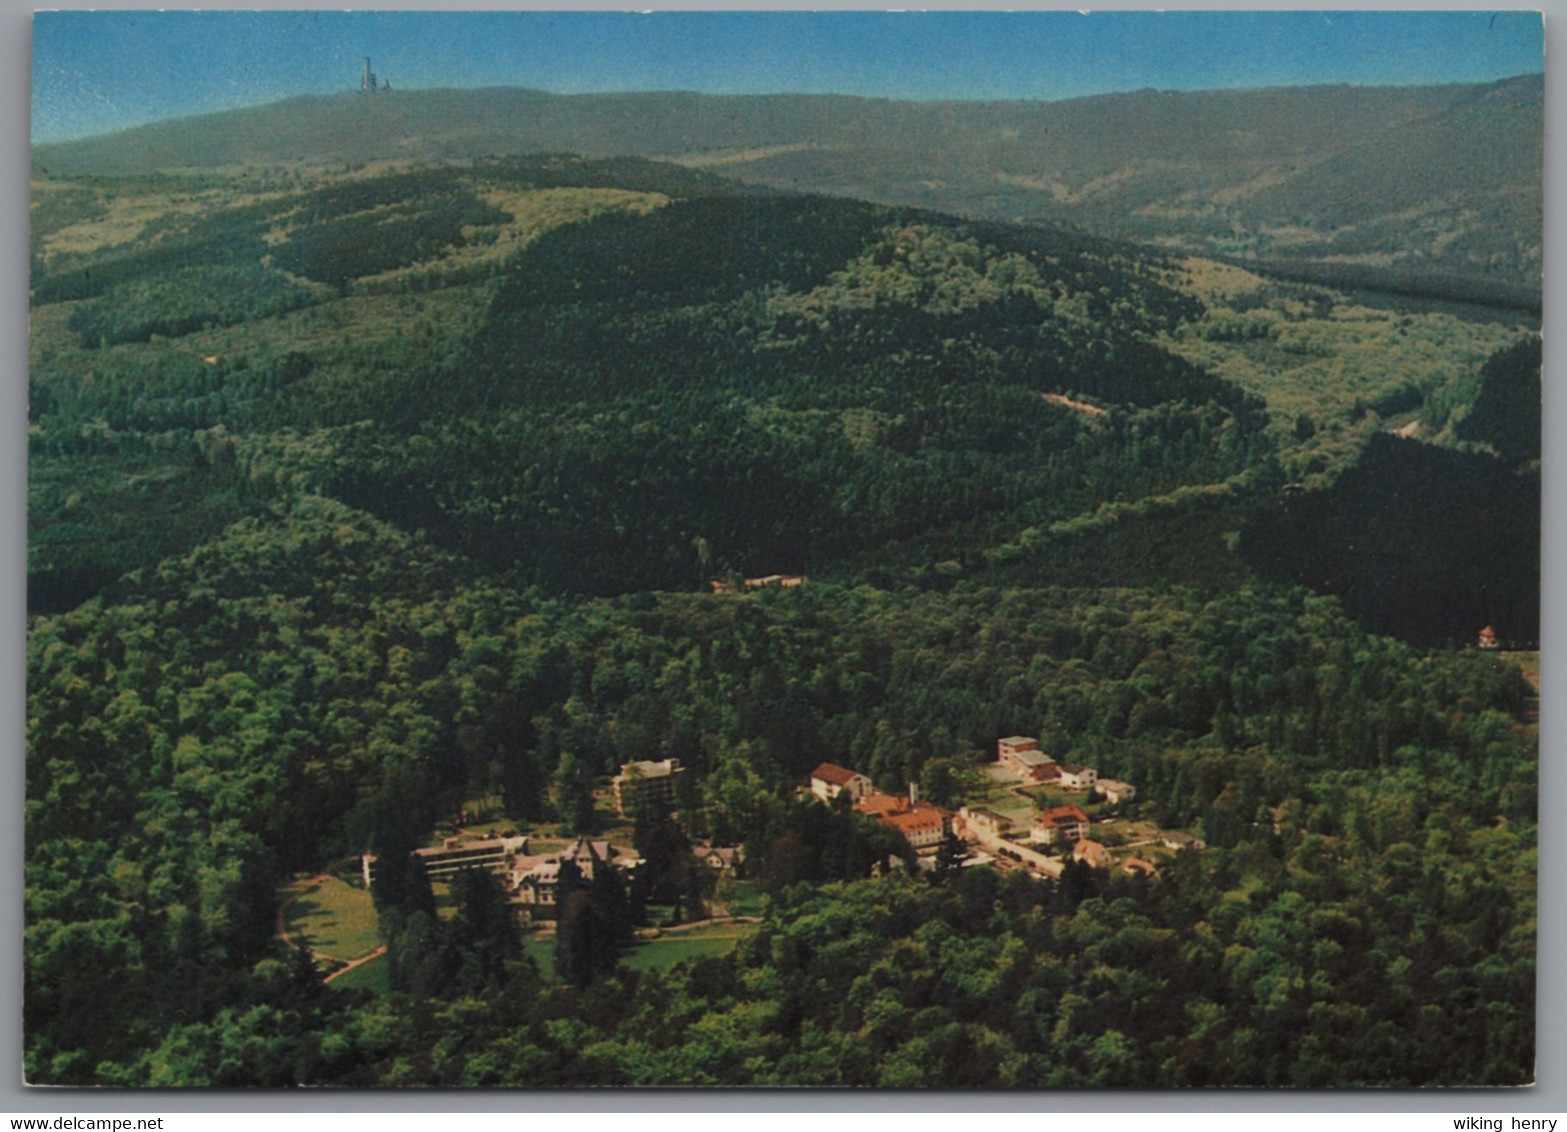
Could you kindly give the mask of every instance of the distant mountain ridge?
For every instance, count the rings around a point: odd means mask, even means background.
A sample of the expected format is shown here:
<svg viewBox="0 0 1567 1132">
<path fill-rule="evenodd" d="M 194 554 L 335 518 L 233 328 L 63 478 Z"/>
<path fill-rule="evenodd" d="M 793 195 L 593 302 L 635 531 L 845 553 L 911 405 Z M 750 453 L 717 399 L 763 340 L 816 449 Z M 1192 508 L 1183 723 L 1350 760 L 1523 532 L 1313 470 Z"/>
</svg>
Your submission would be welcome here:
<svg viewBox="0 0 1567 1132">
<path fill-rule="evenodd" d="M 1393 272 L 1440 273 L 1539 289 L 1543 200 L 1543 75 L 1530 75 L 1486 84 L 1375 88 L 1339 86 L 1183 93 L 1142 91 L 1053 102 L 909 102 L 830 95 L 723 96 L 676 93 L 563 95 L 517 88 L 411 91 L 372 100 L 353 94 L 299 97 L 270 105 L 152 124 L 112 135 L 34 148 L 34 162 L 53 175 L 144 173 L 300 163 L 350 163 L 380 160 L 449 161 L 499 154 L 545 152 L 660 157 L 754 183 L 1015 220 L 1046 220 L 1211 255 Z"/>
</svg>

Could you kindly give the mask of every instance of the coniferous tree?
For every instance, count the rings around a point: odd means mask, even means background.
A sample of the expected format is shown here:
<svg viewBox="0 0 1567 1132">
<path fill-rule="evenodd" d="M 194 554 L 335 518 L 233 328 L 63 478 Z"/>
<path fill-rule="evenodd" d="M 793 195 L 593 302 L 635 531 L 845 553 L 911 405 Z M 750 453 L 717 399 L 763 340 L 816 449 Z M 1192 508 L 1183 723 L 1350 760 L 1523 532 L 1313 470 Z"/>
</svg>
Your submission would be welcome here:
<svg viewBox="0 0 1567 1132">
<path fill-rule="evenodd" d="M 458 910 L 447 927 L 457 959 L 456 988 L 459 993 L 470 995 L 505 984 L 509 965 L 521 955 L 521 935 L 516 912 L 508 902 L 499 880 L 488 869 L 468 868 L 458 872 L 452 883 L 452 894 Z"/>
</svg>

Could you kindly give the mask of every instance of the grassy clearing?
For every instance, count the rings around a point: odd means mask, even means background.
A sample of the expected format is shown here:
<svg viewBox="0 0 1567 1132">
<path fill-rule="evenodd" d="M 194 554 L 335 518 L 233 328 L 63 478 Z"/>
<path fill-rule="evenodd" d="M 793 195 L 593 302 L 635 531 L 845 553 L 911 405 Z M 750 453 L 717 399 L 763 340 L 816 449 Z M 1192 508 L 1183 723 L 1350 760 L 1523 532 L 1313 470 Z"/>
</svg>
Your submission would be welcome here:
<svg viewBox="0 0 1567 1132">
<path fill-rule="evenodd" d="M 734 881 L 732 887 L 721 884 L 719 892 L 715 894 L 715 902 L 721 902 L 726 906 L 728 916 L 761 916 L 764 908 L 764 899 L 753 881 Z"/>
<path fill-rule="evenodd" d="M 553 980 L 555 976 L 553 957 L 554 957 L 555 935 L 531 934 L 524 938 L 523 951 L 526 956 L 531 957 L 545 980 Z"/>
<path fill-rule="evenodd" d="M 1021 800 L 1013 791 L 1017 783 L 1013 782 L 1000 782 L 987 775 L 981 777 L 978 788 L 969 794 L 964 800 L 968 806 L 993 809 L 1018 806 Z"/>
<path fill-rule="evenodd" d="M 1172 284 L 1197 296 L 1207 303 L 1229 303 L 1262 290 L 1268 286 L 1268 281 L 1262 277 L 1238 267 L 1216 261 L 1193 257 L 1183 261 L 1184 274 L 1171 280 Z"/>
<path fill-rule="evenodd" d="M 687 960 L 721 956 L 729 953 L 734 947 L 754 934 L 759 925 L 725 923 L 693 928 L 653 940 L 637 943 L 623 953 L 620 960 L 622 965 L 637 971 L 664 970 Z M 553 934 L 533 934 L 524 939 L 523 952 L 532 958 L 544 977 L 551 980 L 555 979 L 554 958 L 555 938 Z"/>
<path fill-rule="evenodd" d="M 462 246 L 445 249 L 437 256 L 359 280 L 357 286 L 368 289 L 387 286 L 434 271 L 452 272 L 489 266 L 498 268 L 503 262 L 548 231 L 569 224 L 582 222 L 609 211 L 645 215 L 668 203 L 669 198 L 663 194 L 614 189 L 560 188 L 524 190 L 494 186 L 479 186 L 478 197 L 511 216 L 511 223 L 485 227 L 465 234 L 480 237 Z"/>
<path fill-rule="evenodd" d="M 502 819 L 470 823 L 463 826 L 465 832 L 486 837 L 513 836 L 518 834 L 518 823 L 512 819 Z"/>
<path fill-rule="evenodd" d="M 331 990 L 369 990 L 379 995 L 390 994 L 390 966 L 386 956 L 382 955 L 345 973 L 330 983 Z"/>
<path fill-rule="evenodd" d="M 721 956 L 727 954 L 740 942 L 754 933 L 751 925 L 733 925 L 727 934 L 695 934 L 637 944 L 622 956 L 621 963 L 629 968 L 641 971 L 666 969 L 686 960 Z"/>
<path fill-rule="evenodd" d="M 1074 805 L 1088 812 L 1091 807 L 1092 792 L 1082 790 L 1067 790 L 1056 786 L 1042 785 L 1028 791 L 1040 808 L 1047 808 L 1068 805 Z"/>
<path fill-rule="evenodd" d="M 49 232 L 42 240 L 44 256 L 48 258 L 64 254 L 84 254 L 125 245 L 134 241 L 155 221 L 161 221 L 170 216 L 195 217 L 215 199 L 217 194 L 210 192 L 200 196 L 186 192 L 125 192 L 101 199 L 93 214 Z"/>
<path fill-rule="evenodd" d="M 303 937 L 317 954 L 350 961 L 374 950 L 381 942 L 377 930 L 377 918 L 370 894 L 335 877 L 329 877 L 288 906 L 285 923 L 290 936 L 297 940 Z"/>
<path fill-rule="evenodd" d="M 1464 320 L 1445 313 L 1375 309 L 1340 301 L 1324 316 L 1290 298 L 1276 297 L 1266 305 L 1241 311 L 1214 304 L 1202 319 L 1160 339 L 1161 344 L 1186 360 L 1265 398 L 1274 423 L 1294 457 L 1290 466 L 1303 476 L 1351 463 L 1369 434 L 1392 424 L 1409 425 L 1441 442 L 1465 410 L 1478 370 L 1493 353 L 1517 340 L 1526 327 Z M 1407 386 L 1419 389 L 1418 408 L 1395 411 L 1384 421 L 1375 408 Z M 1314 433 L 1297 436 L 1294 431 L 1302 418 L 1310 418 Z"/>
</svg>

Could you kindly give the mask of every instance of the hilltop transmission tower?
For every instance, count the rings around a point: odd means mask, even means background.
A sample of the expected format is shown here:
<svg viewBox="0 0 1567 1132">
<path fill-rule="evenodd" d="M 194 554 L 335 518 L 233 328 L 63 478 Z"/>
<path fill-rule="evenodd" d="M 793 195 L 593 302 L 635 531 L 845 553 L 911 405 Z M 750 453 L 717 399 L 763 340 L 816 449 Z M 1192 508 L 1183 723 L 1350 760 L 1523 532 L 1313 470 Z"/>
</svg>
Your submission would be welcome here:
<svg viewBox="0 0 1567 1132">
<path fill-rule="evenodd" d="M 389 93 L 392 89 L 389 80 L 384 80 L 378 85 L 376 76 L 371 67 L 371 58 L 366 56 L 361 85 L 361 94 Z"/>
</svg>

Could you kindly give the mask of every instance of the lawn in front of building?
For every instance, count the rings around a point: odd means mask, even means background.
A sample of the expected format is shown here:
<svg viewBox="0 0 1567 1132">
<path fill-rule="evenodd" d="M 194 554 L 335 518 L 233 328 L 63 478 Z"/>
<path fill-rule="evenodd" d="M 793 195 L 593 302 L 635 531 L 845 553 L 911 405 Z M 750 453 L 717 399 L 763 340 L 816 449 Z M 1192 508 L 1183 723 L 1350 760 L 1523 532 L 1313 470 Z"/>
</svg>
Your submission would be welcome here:
<svg viewBox="0 0 1567 1132">
<path fill-rule="evenodd" d="M 381 944 L 374 905 L 369 893 L 334 876 L 328 876 L 289 904 L 285 916 L 285 926 L 291 938 L 297 942 L 305 940 L 316 954 L 347 961 L 369 953 Z"/>
</svg>

